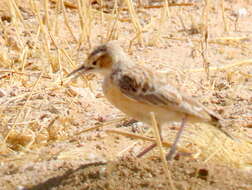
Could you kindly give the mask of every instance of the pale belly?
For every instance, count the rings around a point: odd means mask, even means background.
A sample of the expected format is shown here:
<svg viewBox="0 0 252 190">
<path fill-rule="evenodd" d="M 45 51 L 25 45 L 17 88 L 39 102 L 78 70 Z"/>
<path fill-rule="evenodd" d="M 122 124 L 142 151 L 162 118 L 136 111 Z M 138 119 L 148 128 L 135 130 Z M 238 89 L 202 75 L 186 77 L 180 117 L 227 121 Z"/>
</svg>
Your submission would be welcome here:
<svg viewBox="0 0 252 190">
<path fill-rule="evenodd" d="M 117 108 L 129 116 L 130 116 L 139 121 L 141 121 L 148 124 L 151 124 L 151 117 L 150 113 L 153 112 L 157 121 L 160 125 L 162 125 L 173 122 L 180 122 L 183 116 L 183 114 L 167 109 L 162 108 L 144 103 L 139 102 L 132 99 L 121 93 L 121 91 L 111 83 L 104 81 L 103 88 L 104 94 L 110 103 L 114 105 Z"/>
</svg>

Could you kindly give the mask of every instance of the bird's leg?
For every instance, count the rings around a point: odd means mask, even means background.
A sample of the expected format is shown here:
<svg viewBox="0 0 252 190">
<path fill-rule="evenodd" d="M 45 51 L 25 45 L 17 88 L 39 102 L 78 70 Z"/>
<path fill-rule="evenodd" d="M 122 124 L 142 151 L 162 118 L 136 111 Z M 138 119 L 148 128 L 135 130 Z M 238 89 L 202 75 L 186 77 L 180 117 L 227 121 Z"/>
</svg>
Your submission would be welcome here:
<svg viewBox="0 0 252 190">
<path fill-rule="evenodd" d="M 152 143 L 151 145 L 147 147 L 136 156 L 139 158 L 141 157 L 150 151 L 158 145 L 156 143 Z M 161 127 L 158 123 L 159 134 L 162 141 L 162 134 Z"/>
<path fill-rule="evenodd" d="M 178 131 L 175 139 L 171 148 L 169 152 L 166 156 L 166 158 L 168 161 L 172 159 L 172 157 L 174 154 L 175 153 L 178 142 L 184 129 L 187 118 L 187 115 L 185 115 L 182 119 L 179 131 Z"/>
<path fill-rule="evenodd" d="M 156 143 L 152 143 L 151 145 L 147 147 L 137 155 L 137 158 L 140 158 L 141 157 L 150 151 L 155 147 L 158 145 Z"/>
</svg>

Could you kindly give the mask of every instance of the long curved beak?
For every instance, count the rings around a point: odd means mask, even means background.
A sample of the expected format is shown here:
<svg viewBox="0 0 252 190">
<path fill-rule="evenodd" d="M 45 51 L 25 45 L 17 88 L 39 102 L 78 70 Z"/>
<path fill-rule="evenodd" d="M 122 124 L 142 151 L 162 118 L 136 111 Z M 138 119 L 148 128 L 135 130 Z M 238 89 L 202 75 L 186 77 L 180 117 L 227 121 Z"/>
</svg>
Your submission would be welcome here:
<svg viewBox="0 0 252 190">
<path fill-rule="evenodd" d="M 74 70 L 66 76 L 69 77 L 81 71 L 88 71 L 89 69 L 89 68 L 83 65 L 80 66 L 80 67 Z"/>
</svg>

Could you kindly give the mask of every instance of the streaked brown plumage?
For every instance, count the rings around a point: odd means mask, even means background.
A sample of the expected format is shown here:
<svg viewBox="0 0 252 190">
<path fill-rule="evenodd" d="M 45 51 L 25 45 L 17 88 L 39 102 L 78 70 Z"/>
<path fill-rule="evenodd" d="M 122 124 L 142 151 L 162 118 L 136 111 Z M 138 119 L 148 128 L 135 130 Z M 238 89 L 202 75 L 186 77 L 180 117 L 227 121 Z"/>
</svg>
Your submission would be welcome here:
<svg viewBox="0 0 252 190">
<path fill-rule="evenodd" d="M 116 42 L 112 41 L 98 47 L 89 55 L 85 63 L 68 75 L 76 73 L 83 72 L 98 71 L 104 75 L 103 90 L 106 97 L 113 105 L 126 114 L 140 121 L 151 124 L 150 112 L 154 112 L 159 125 L 162 126 L 175 121 L 180 122 L 183 116 L 187 114 L 188 122 L 204 122 L 212 124 L 223 132 L 228 136 L 231 137 L 223 128 L 220 122 L 223 119 L 217 114 L 205 107 L 200 102 L 180 91 L 169 83 L 167 80 L 148 67 L 147 67 L 133 63 Z"/>
</svg>

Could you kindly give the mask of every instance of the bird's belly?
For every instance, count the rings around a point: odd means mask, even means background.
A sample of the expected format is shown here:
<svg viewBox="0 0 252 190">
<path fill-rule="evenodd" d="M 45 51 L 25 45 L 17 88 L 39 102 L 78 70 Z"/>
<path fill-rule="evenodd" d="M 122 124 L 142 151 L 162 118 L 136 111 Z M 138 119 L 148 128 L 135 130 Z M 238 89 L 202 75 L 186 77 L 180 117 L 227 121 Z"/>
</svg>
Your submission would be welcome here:
<svg viewBox="0 0 252 190">
<path fill-rule="evenodd" d="M 104 93 L 109 102 L 115 106 L 117 108 L 126 114 L 132 117 L 137 120 L 141 121 L 148 124 L 151 124 L 151 117 L 150 113 L 153 112 L 157 121 L 160 125 L 171 122 L 176 121 L 181 121 L 181 114 L 178 113 L 172 110 L 161 108 L 157 106 L 151 105 L 141 102 L 140 102 L 128 97 L 121 92 L 116 86 L 110 83 L 104 83 L 103 86 Z"/>
</svg>

